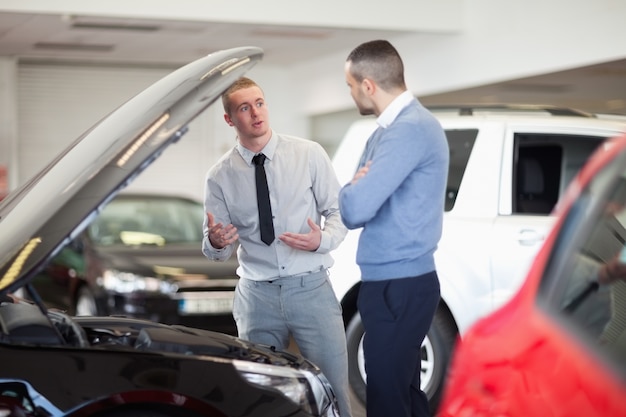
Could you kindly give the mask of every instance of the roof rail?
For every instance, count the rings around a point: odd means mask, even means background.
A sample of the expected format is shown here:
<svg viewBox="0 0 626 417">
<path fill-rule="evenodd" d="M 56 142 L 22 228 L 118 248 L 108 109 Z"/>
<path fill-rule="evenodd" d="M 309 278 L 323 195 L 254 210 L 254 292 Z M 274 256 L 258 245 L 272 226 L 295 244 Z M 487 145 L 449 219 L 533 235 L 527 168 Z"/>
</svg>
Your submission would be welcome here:
<svg viewBox="0 0 626 417">
<path fill-rule="evenodd" d="M 432 111 L 458 111 L 458 115 L 466 115 L 470 116 L 479 111 L 491 111 L 496 112 L 500 111 L 507 112 L 544 112 L 556 116 L 568 116 L 592 118 L 597 116 L 595 114 L 571 108 L 553 106 L 549 105 L 504 104 L 463 104 L 461 105 L 443 105 L 425 106 Z"/>
</svg>

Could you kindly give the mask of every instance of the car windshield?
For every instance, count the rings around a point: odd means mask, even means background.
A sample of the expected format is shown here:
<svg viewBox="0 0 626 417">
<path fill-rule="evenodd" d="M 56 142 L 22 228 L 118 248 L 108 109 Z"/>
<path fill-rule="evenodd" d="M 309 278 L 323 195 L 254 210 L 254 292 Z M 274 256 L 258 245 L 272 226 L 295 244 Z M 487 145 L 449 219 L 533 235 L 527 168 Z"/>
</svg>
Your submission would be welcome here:
<svg viewBox="0 0 626 417">
<path fill-rule="evenodd" d="M 626 372 L 626 168 L 626 153 L 613 161 L 598 173 L 577 199 L 564 222 L 541 285 L 540 301 L 558 317 L 564 319 L 568 327 L 589 343 L 591 348 L 614 363 L 616 371 Z"/>
<path fill-rule="evenodd" d="M 197 202 L 180 198 L 126 197 L 113 200 L 89 227 L 88 232 L 90 237 L 97 246 L 124 245 L 151 245 L 162 246 L 166 244 L 191 242 L 198 243 L 202 241 L 203 206 Z"/>
</svg>

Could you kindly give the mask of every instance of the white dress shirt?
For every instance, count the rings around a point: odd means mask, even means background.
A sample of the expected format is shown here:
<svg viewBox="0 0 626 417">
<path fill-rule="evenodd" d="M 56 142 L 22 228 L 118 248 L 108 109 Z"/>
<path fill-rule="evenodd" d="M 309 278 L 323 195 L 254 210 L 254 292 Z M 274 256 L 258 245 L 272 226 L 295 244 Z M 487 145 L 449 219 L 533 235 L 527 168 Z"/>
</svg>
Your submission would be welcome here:
<svg viewBox="0 0 626 417">
<path fill-rule="evenodd" d="M 270 140 L 262 151 L 266 156 L 265 167 L 269 189 L 276 239 L 268 246 L 260 240 L 259 223 L 256 197 L 254 153 L 238 144 L 221 158 L 207 173 L 205 184 L 204 210 L 213 214 L 216 223 L 221 223 L 225 226 L 232 223 L 238 230 L 239 237 L 238 258 L 240 265 L 237 272 L 240 277 L 255 280 L 270 280 L 281 277 L 303 274 L 332 266 L 333 260 L 330 254 L 343 240 L 347 231 L 341 220 L 338 204 L 338 195 L 340 187 L 330 160 L 324 149 L 316 142 L 273 132 Z M 322 236 L 319 248 L 313 252 L 296 250 L 281 242 L 277 237 L 286 232 L 305 233 L 311 231 L 306 218 L 310 218 L 320 226 L 323 219 Z M 208 222 L 206 215 L 203 226 L 204 236 L 202 251 L 209 259 L 223 261 L 231 257 L 235 244 L 219 249 L 212 247 L 208 238 Z"/>
</svg>

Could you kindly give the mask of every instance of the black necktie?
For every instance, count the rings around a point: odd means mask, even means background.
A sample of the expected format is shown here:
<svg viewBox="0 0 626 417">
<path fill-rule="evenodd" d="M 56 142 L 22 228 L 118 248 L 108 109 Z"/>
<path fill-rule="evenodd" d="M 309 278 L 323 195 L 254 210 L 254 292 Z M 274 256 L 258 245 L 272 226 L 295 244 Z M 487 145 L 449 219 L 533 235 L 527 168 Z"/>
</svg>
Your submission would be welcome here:
<svg viewBox="0 0 626 417">
<path fill-rule="evenodd" d="M 270 245 L 273 242 L 275 238 L 268 186 L 264 166 L 266 156 L 261 153 L 253 156 L 253 161 L 255 165 L 255 171 L 258 209 L 261 239 L 266 245 Z"/>
</svg>

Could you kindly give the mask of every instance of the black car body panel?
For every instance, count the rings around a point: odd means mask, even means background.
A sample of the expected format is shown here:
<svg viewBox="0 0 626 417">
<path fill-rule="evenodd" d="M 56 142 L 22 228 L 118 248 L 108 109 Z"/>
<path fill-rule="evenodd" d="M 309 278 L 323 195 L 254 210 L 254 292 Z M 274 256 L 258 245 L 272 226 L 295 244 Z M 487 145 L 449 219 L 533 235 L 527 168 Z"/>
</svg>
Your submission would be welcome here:
<svg viewBox="0 0 626 417">
<path fill-rule="evenodd" d="M 281 366 L 296 366 L 301 369 L 315 369 L 312 365 L 291 354 L 275 352 L 268 348 L 253 345 L 227 335 L 192 328 L 168 326 L 141 320 L 119 318 L 91 317 L 74 318 L 73 322 L 82 328 L 82 340 L 67 338 L 73 331 L 66 327 L 65 341 L 72 345 L 59 349 L 60 340 L 57 330 L 63 331 L 65 317 L 59 313 L 53 318 L 58 328 L 53 328 L 43 317 L 35 305 L 23 304 L 11 304 L 0 307 L 0 320 L 5 326 L 0 347 L 0 355 L 3 359 L 0 384 L 24 382 L 37 391 L 49 409 L 50 415 L 92 412 L 140 402 L 176 406 L 189 402 L 185 407 L 202 415 L 232 416 L 245 415 L 289 416 L 298 414 L 298 407 L 273 390 L 260 391 L 242 379 L 229 360 L 236 359 Z M 256 412 L 245 412 L 257 408 Z"/>
<path fill-rule="evenodd" d="M 31 282 L 51 261 L 76 240 L 107 204 L 170 145 L 181 138 L 190 122 L 219 97 L 225 89 L 262 58 L 262 50 L 254 47 L 241 47 L 214 53 L 182 67 L 119 107 L 73 143 L 32 179 L 0 201 L 0 414 L 15 416 L 157 416 L 161 417 L 226 416 L 272 417 L 337 416 L 335 397 L 327 380 L 315 365 L 292 353 L 274 351 L 272 347 L 255 345 L 228 335 L 181 326 L 170 326 L 146 320 L 117 317 L 72 317 L 59 310 L 47 309 Z M 8 294 L 26 288 L 33 302 L 7 302 Z"/>
</svg>

